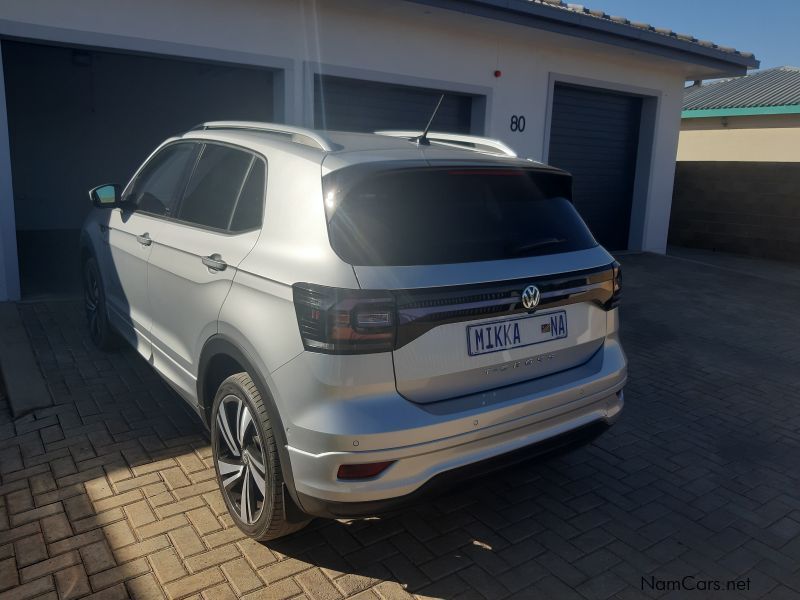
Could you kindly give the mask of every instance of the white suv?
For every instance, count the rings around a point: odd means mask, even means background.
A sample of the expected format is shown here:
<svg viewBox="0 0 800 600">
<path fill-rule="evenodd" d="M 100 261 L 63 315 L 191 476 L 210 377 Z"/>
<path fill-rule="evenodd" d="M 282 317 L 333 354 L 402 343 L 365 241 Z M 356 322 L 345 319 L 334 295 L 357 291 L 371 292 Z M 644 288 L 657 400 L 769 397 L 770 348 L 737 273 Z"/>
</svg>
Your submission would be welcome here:
<svg viewBox="0 0 800 600">
<path fill-rule="evenodd" d="M 469 136 L 388 131 L 381 134 L 326 133 L 266 123 L 210 122 L 161 144 L 123 189 L 107 184 L 89 192 L 95 205 L 81 232 L 86 307 L 93 341 L 108 349 L 118 334 L 134 346 L 209 425 L 218 482 L 234 521 L 249 535 L 262 541 L 300 529 L 312 516 L 351 517 L 380 513 L 436 484 L 595 435 L 615 420 L 622 409 L 627 362 L 618 337 L 619 265 L 594 239 L 570 202 L 571 177 L 563 171 L 517 157 L 501 142 Z"/>
</svg>

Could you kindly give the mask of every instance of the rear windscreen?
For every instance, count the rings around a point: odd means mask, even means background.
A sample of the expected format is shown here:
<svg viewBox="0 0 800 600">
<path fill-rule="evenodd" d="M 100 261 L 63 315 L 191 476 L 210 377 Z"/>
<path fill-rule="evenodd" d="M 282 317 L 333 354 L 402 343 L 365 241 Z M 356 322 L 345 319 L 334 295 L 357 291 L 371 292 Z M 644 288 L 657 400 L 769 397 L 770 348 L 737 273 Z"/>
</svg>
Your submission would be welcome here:
<svg viewBox="0 0 800 600">
<path fill-rule="evenodd" d="M 405 169 L 339 171 L 326 177 L 325 190 L 330 240 L 333 250 L 344 260 L 355 265 L 384 266 L 441 264 L 499 260 L 587 249 L 598 245 L 569 200 L 570 180 L 565 174 L 524 169 L 472 168 L 426 168 Z"/>
</svg>

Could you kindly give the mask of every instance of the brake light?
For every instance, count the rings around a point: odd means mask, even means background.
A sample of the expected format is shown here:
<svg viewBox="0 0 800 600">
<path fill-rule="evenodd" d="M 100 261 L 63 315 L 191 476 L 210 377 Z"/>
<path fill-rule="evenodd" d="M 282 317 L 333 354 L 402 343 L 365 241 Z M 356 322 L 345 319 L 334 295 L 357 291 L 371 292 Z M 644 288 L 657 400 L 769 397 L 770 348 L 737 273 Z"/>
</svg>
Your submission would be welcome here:
<svg viewBox="0 0 800 600">
<path fill-rule="evenodd" d="M 528 176 L 530 172 L 520 169 L 509 169 L 487 168 L 479 168 L 477 169 L 453 169 L 446 171 L 450 175 L 467 175 L 490 176 Z"/>
<path fill-rule="evenodd" d="M 396 335 L 396 309 L 393 294 L 385 291 L 353 290 L 335 288 L 305 283 L 298 283 L 293 286 L 294 304 L 301 336 L 306 350 L 332 354 L 353 354 L 387 352 L 394 350 Z"/>
</svg>

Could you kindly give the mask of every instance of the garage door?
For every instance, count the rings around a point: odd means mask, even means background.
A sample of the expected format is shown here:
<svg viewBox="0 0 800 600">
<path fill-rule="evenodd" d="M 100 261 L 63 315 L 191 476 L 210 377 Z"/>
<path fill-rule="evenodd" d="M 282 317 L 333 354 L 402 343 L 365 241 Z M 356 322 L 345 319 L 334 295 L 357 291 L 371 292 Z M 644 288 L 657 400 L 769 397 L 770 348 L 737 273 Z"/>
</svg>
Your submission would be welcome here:
<svg viewBox="0 0 800 600">
<path fill-rule="evenodd" d="M 316 75 L 314 90 L 314 123 L 317 128 L 335 130 L 369 132 L 381 129 L 405 129 L 420 130 L 425 127 L 441 95 L 446 90 L 441 90 L 389 84 L 356 79 Z M 468 133 L 472 132 L 473 103 L 475 96 L 447 92 L 431 129 L 437 131 Z"/>
<path fill-rule="evenodd" d="M 574 203 L 600 243 L 612 250 L 627 249 L 641 116 L 642 98 L 593 88 L 557 84 L 554 91 L 548 163 L 570 171 L 574 177 Z"/>
<path fill-rule="evenodd" d="M 87 189 L 104 182 L 126 182 L 140 163 L 160 141 L 205 120 L 226 119 L 273 120 L 273 73 L 268 70 L 165 58 L 3 41 L 2 49 L 10 139 L 22 291 L 24 296 L 75 290 L 79 283 L 77 263 L 78 231 L 89 207 Z"/>
</svg>

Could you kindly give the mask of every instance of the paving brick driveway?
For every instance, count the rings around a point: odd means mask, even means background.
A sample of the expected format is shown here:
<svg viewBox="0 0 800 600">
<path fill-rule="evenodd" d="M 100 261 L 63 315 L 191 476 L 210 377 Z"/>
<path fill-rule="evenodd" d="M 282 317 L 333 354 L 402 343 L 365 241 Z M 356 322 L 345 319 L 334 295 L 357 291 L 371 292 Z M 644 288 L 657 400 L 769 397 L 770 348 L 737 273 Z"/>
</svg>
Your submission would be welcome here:
<svg viewBox="0 0 800 600">
<path fill-rule="evenodd" d="M 207 442 L 197 421 L 131 350 L 107 356 L 90 348 L 77 301 L 27 304 L 20 309 L 57 406 L 12 422 L 4 402 L 0 408 L 0 598 L 163 598 L 305 597 L 314 599 L 431 597 L 456 598 L 569 598 L 706 597 L 706 592 L 662 591 L 674 579 L 693 575 L 685 583 L 736 580 L 749 591 L 710 593 L 710 597 L 800 598 L 800 287 L 675 259 L 645 255 L 624 257 L 623 334 L 631 362 L 626 411 L 617 426 L 591 446 L 548 461 L 525 465 L 463 486 L 437 500 L 385 518 L 350 522 L 316 521 L 305 531 L 284 541 L 260 545 L 243 538 L 227 516 L 214 481 Z M 661 590 L 642 589 L 642 577 Z"/>
</svg>

